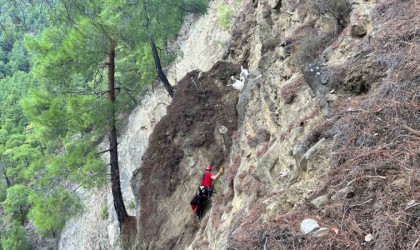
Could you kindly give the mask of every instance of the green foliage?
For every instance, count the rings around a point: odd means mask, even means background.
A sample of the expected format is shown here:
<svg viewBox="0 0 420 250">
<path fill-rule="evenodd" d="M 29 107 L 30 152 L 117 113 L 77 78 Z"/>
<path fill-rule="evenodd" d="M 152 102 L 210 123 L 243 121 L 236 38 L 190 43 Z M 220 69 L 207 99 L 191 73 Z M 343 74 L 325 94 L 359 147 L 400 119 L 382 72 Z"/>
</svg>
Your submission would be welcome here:
<svg viewBox="0 0 420 250">
<path fill-rule="evenodd" d="M 66 102 L 64 96 L 52 96 L 41 92 L 39 92 L 32 96 L 27 99 L 23 99 L 22 103 L 24 111 L 32 120 L 35 125 L 39 126 L 41 139 L 43 141 L 55 141 L 61 138 L 65 137 L 68 131 L 65 108 Z M 33 128 L 37 129 L 34 125 Z"/>
<path fill-rule="evenodd" d="M 13 223 L 5 232 L 5 233 L 1 235 L 1 245 L 2 249 L 7 250 L 27 250 L 32 249 L 30 243 L 26 237 L 26 232 L 23 226 Z"/>
<path fill-rule="evenodd" d="M 32 38 L 26 38 L 26 43 L 31 52 L 34 56 L 34 66 L 33 70 L 37 77 L 41 79 L 47 79 L 48 87 L 56 91 L 71 91 L 77 93 L 80 89 L 84 90 L 83 84 L 92 80 L 96 72 L 97 68 L 106 57 L 107 51 L 102 44 L 103 37 L 98 37 L 98 34 L 85 34 L 93 29 L 92 25 L 84 20 L 80 25 L 79 30 L 73 29 L 69 29 L 66 27 L 52 27 L 44 31 L 40 39 Z M 79 82 L 81 78 L 85 82 Z M 90 39 L 85 38 L 89 35 Z"/>
<path fill-rule="evenodd" d="M 29 3 L 25 1 L 2 1 L 1 8 L 0 24 L 2 29 L 0 33 L 0 79 L 14 74 L 19 71 L 29 72 L 30 67 L 29 63 L 30 58 L 25 47 L 22 42 L 23 38 L 26 34 L 36 34 L 47 24 L 42 6 L 40 6 L 38 0 L 34 0 Z"/>
<path fill-rule="evenodd" d="M 108 207 L 109 206 L 105 206 L 103 207 L 102 208 L 100 214 L 100 218 L 103 220 L 107 220 L 109 216 Z"/>
<path fill-rule="evenodd" d="M 81 210 L 80 201 L 76 194 L 67 192 L 63 189 L 56 189 L 54 190 L 50 190 L 43 194 L 35 192 L 32 192 L 29 198 L 33 206 L 28 215 L 33 222 L 37 230 L 37 232 L 44 236 L 54 231 L 62 230 L 66 220 L 78 214 Z"/>
<path fill-rule="evenodd" d="M 4 211 L 7 216 L 13 220 L 21 221 L 22 225 L 25 220 L 26 215 L 27 211 L 28 198 L 29 194 L 28 190 L 25 186 L 18 184 L 7 189 L 7 197 L 3 204 Z"/>
<path fill-rule="evenodd" d="M 196 13 L 204 14 L 207 10 L 208 5 L 208 1 L 206 0 L 184 0 L 179 2 L 181 7 L 189 12 Z"/>
<path fill-rule="evenodd" d="M 7 185 L 6 181 L 2 178 L 0 178 L 0 203 L 1 203 L 6 199 L 7 193 Z"/>
<path fill-rule="evenodd" d="M 217 8 L 217 10 L 219 15 L 219 19 L 221 27 L 225 30 L 229 30 L 230 28 L 232 16 L 232 10 L 226 4 L 222 3 Z"/>
<path fill-rule="evenodd" d="M 130 203 L 129 201 L 127 207 L 130 209 L 134 209 L 136 205 L 134 201 L 130 201 Z"/>
<path fill-rule="evenodd" d="M 65 145 L 65 149 L 67 153 L 60 159 L 62 164 L 58 165 L 58 169 L 54 173 L 57 175 L 59 175 L 61 171 L 61 167 L 63 167 L 69 175 L 67 178 L 71 181 L 81 183 L 85 187 L 94 187 L 101 186 L 106 183 L 107 179 L 106 171 L 104 167 L 105 165 L 102 160 L 98 159 L 98 156 L 94 147 L 96 145 L 91 142 L 89 137 L 83 137 L 69 142 Z M 51 171 L 55 171 L 52 168 Z"/>
<path fill-rule="evenodd" d="M 67 0 L 51 1 L 34 0 L 29 1 L 2 1 L 0 44 L 0 200 L 4 205 L 5 215 L 1 218 L 8 222 L 0 221 L 0 231 L 3 249 L 27 249 L 29 245 L 25 237 L 24 229 L 15 222 L 22 224 L 31 219 L 40 234 L 45 236 L 62 228 L 66 220 L 82 211 L 79 199 L 69 187 L 74 185 L 89 188 L 105 185 L 108 178 L 105 164 L 99 157 L 97 145 L 107 131 L 109 113 L 111 106 L 107 98 L 107 64 L 111 42 L 116 42 L 116 69 L 115 76 L 117 93 L 116 112 L 127 112 L 137 104 L 137 99 L 146 84 L 156 81 L 156 73 L 149 41 L 154 41 L 159 48 L 159 52 L 164 66 L 176 57 L 168 48 L 168 44 L 177 34 L 187 13 L 204 13 L 207 7 L 207 0 L 158 1 L 152 0 L 133 2 L 108 0 L 80 1 Z M 49 26 L 47 19 L 55 24 Z M 50 9 L 48 17 L 44 11 Z"/>
<path fill-rule="evenodd" d="M 216 44 L 223 48 L 223 49 L 227 49 L 229 44 L 229 42 L 227 41 L 216 40 L 215 43 Z"/>
<path fill-rule="evenodd" d="M 28 57 L 26 49 L 20 41 L 18 41 L 13 44 L 13 49 L 9 52 L 8 56 L 9 64 L 8 62 L 9 71 L 12 72 L 22 71 L 27 72 L 29 71 L 29 64 Z"/>
</svg>

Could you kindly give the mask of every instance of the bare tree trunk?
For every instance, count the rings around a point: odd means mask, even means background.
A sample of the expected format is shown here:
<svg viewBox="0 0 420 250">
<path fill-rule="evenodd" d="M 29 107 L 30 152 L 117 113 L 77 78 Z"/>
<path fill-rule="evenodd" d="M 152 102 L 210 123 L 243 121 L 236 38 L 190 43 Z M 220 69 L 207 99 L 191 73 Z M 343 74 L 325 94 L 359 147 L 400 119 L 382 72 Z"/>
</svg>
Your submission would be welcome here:
<svg viewBox="0 0 420 250">
<path fill-rule="evenodd" d="M 23 207 L 22 205 L 19 206 L 20 210 L 20 221 L 22 226 L 24 226 L 25 222 L 25 218 L 24 214 Z"/>
<path fill-rule="evenodd" d="M 155 42 L 152 36 L 152 34 L 149 34 L 150 44 L 151 47 L 154 60 L 155 67 L 159 77 L 163 84 L 164 84 L 165 88 L 170 96 L 173 97 L 174 92 L 173 88 L 170 84 L 165 74 L 162 69 L 161 63 Z M 151 21 L 148 10 L 148 6 L 146 1 L 143 1 L 143 6 L 145 13 L 146 21 L 146 29 L 147 29 L 149 33 L 151 33 L 150 29 L 150 25 Z"/>
<path fill-rule="evenodd" d="M 152 39 L 150 43 L 152 50 L 153 56 L 156 69 L 157 72 L 159 77 L 163 84 L 164 84 L 165 88 L 171 97 L 173 97 L 174 91 L 173 87 L 172 87 L 167 78 L 164 72 L 163 72 L 159 56 L 155 42 Z"/>
<path fill-rule="evenodd" d="M 120 227 L 121 228 L 124 222 L 128 216 L 123 200 L 121 189 L 119 168 L 118 161 L 118 149 L 117 138 L 115 112 L 115 49 L 116 45 L 114 40 L 110 39 L 111 43 L 111 47 L 109 53 L 108 76 L 108 82 L 109 80 L 108 88 L 110 104 L 109 119 L 109 126 L 110 130 L 109 134 L 110 152 L 110 162 L 111 186 L 114 204 L 115 211 L 116 211 Z"/>
<path fill-rule="evenodd" d="M 6 170 L 6 167 L 3 161 L 0 159 L 0 164 L 1 162 L 2 169 L 5 179 L 7 183 L 7 186 L 10 187 L 11 187 L 12 184 L 9 178 L 8 177 Z"/>
<path fill-rule="evenodd" d="M 42 144 L 38 142 L 39 145 L 38 145 L 40 148 L 41 153 L 44 158 L 45 158 L 45 154 L 44 149 L 42 146 Z"/>
</svg>

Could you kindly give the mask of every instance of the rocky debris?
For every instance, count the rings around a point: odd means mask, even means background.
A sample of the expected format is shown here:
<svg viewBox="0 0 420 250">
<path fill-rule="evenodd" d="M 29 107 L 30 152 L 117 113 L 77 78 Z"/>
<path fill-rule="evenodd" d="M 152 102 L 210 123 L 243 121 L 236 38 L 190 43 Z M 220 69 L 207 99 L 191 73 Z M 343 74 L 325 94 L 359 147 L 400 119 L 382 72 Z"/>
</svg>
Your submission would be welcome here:
<svg viewBox="0 0 420 250">
<path fill-rule="evenodd" d="M 318 222 L 312 219 L 305 219 L 301 222 L 300 226 L 300 230 L 303 234 L 308 235 L 319 238 L 322 237 L 327 236 L 330 232 L 331 231 L 329 228 L 321 227 L 319 226 Z"/>
<path fill-rule="evenodd" d="M 367 34 L 367 30 L 364 26 L 355 24 L 351 26 L 351 36 L 355 38 L 362 38 Z"/>
<path fill-rule="evenodd" d="M 315 237 L 322 237 L 326 236 L 330 233 L 330 229 L 328 228 L 322 227 L 312 233 L 311 235 Z"/>
<path fill-rule="evenodd" d="M 312 156 L 313 156 L 320 146 L 324 143 L 325 139 L 326 138 L 321 138 L 319 141 L 303 154 L 303 155 L 297 163 L 298 168 L 302 171 L 307 171 L 308 169 L 308 161 L 310 161 Z"/>
<path fill-rule="evenodd" d="M 278 48 L 279 59 L 282 60 L 286 59 L 290 54 L 290 52 L 286 50 L 284 46 L 280 46 L 279 50 Z"/>
<path fill-rule="evenodd" d="M 243 65 L 248 65 L 250 55 L 252 48 L 251 49 L 252 44 L 250 43 L 253 36 L 253 30 L 257 24 L 254 18 L 255 12 L 256 10 L 248 2 L 239 13 L 232 30 L 227 53 L 225 53 L 229 56 L 225 58 L 239 63 Z M 255 0 L 256 5 L 259 1 Z"/>
<path fill-rule="evenodd" d="M 336 201 L 338 200 L 342 200 L 348 198 L 354 194 L 354 190 L 355 190 L 353 186 L 347 186 L 335 192 L 335 194 L 331 196 L 331 200 Z"/>
<path fill-rule="evenodd" d="M 311 219 L 305 219 L 301 222 L 300 227 L 300 231 L 305 235 L 310 233 L 320 228 L 319 224 L 315 220 Z"/>
<path fill-rule="evenodd" d="M 262 16 L 263 18 L 267 18 L 270 17 L 271 13 L 271 10 L 268 8 L 264 9 L 262 12 Z"/>
<path fill-rule="evenodd" d="M 259 0 L 252 0 L 252 5 L 255 9 L 256 7 L 257 9 L 258 5 Z"/>
<path fill-rule="evenodd" d="M 335 33 L 338 32 L 338 27 L 336 18 L 332 16 L 326 15 L 325 16 L 321 16 L 316 22 L 315 24 L 315 28 L 317 28 L 319 35 L 324 36 L 330 36 L 330 35 Z"/>
<path fill-rule="evenodd" d="M 264 53 L 268 53 L 266 52 L 272 51 L 281 44 L 281 39 L 277 37 L 272 37 L 263 41 L 262 44 L 261 52 Z"/>
<path fill-rule="evenodd" d="M 321 99 L 325 99 L 325 96 L 330 92 L 339 86 L 340 82 L 340 77 L 337 73 L 332 71 L 326 64 L 319 62 L 315 62 L 304 66 L 302 70 L 304 78 L 307 84 L 316 96 Z"/>
<path fill-rule="evenodd" d="M 408 184 L 408 180 L 407 182 L 406 178 L 402 178 L 398 179 L 392 182 L 392 185 L 397 187 L 399 188 L 403 188 L 407 186 Z"/>
<path fill-rule="evenodd" d="M 226 138 L 228 132 L 228 128 L 227 128 L 223 125 L 219 123 L 217 123 L 214 133 L 215 140 L 217 144 L 223 148 L 223 152 L 225 152 L 228 145 L 226 144 L 228 140 L 228 138 Z"/>
<path fill-rule="evenodd" d="M 252 173 L 253 176 L 258 180 L 266 184 L 267 185 L 275 187 L 277 186 L 275 181 L 274 180 L 273 175 L 277 175 L 275 173 L 283 175 L 285 174 L 278 171 L 274 171 L 275 168 L 278 163 L 279 159 L 279 155 L 278 152 L 280 149 L 280 144 L 277 140 L 268 150 L 258 161 L 257 167 L 255 169 Z"/>
<path fill-rule="evenodd" d="M 333 102 L 338 100 L 339 99 L 337 95 L 333 94 L 327 94 L 325 97 L 326 101 L 329 102 Z"/>
<path fill-rule="evenodd" d="M 370 234 L 365 235 L 364 239 L 366 241 L 364 242 L 369 242 L 373 240 L 373 238 L 372 234 L 368 233 Z"/>
<path fill-rule="evenodd" d="M 280 10 L 280 9 L 282 6 L 282 0 L 270 0 L 270 4 L 271 8 L 276 10 Z"/>
<path fill-rule="evenodd" d="M 316 208 L 318 209 L 319 208 L 330 200 L 329 196 L 327 195 L 322 195 L 311 201 L 311 205 L 312 205 Z"/>
</svg>

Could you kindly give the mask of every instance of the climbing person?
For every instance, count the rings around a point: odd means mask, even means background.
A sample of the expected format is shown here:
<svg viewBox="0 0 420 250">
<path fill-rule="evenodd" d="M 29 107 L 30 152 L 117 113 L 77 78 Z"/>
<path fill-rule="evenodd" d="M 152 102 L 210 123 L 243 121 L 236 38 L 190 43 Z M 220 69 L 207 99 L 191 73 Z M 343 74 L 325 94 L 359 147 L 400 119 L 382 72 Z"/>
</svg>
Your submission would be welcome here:
<svg viewBox="0 0 420 250">
<path fill-rule="evenodd" d="M 224 168 L 222 167 L 221 166 L 219 172 L 215 175 L 214 175 L 210 172 L 212 171 L 212 167 L 211 165 L 207 165 L 209 166 L 206 166 L 206 173 L 204 174 L 202 179 L 200 183 L 199 190 L 201 196 L 211 197 L 209 196 L 211 196 L 213 192 L 212 183 L 213 180 L 217 180 L 217 179 L 219 176 L 224 174 Z"/>
<path fill-rule="evenodd" d="M 206 207 L 208 199 L 212 195 L 213 191 L 212 186 L 212 182 L 218 178 L 219 176 L 224 174 L 224 169 L 222 166 L 219 171 L 216 175 L 211 174 L 212 168 L 209 164 L 206 168 L 206 172 L 203 176 L 201 180 L 200 185 L 197 192 L 194 196 L 190 203 L 192 209 L 199 219 L 202 219 L 205 207 Z"/>
</svg>

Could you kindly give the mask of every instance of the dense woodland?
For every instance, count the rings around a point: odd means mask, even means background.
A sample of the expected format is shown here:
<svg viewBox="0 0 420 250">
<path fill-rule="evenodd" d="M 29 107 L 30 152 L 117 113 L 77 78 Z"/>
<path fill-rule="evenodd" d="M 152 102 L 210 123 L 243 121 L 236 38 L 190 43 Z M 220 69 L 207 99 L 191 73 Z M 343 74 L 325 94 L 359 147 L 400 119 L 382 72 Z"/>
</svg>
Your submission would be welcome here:
<svg viewBox="0 0 420 250">
<path fill-rule="evenodd" d="M 77 194 L 79 188 L 95 188 L 110 184 L 120 225 L 124 223 L 127 215 L 119 186 L 117 144 L 117 129 L 122 123 L 116 119 L 119 114 L 130 111 L 141 99 L 141 94 L 145 86 L 160 79 L 172 97 L 173 90 L 162 69 L 178 53 L 168 46 L 178 32 L 186 15 L 190 13 L 205 13 L 207 0 L 135 0 L 0 0 L 0 214 L 0 249 L 31 249 L 31 243 L 26 234 L 28 224 L 32 224 L 41 237 L 57 237 L 68 219 L 84 211 Z M 97 145 L 104 140 L 108 141 L 109 149 L 99 152 Z M 110 154 L 110 162 L 101 161 L 102 154 Z"/>
</svg>

